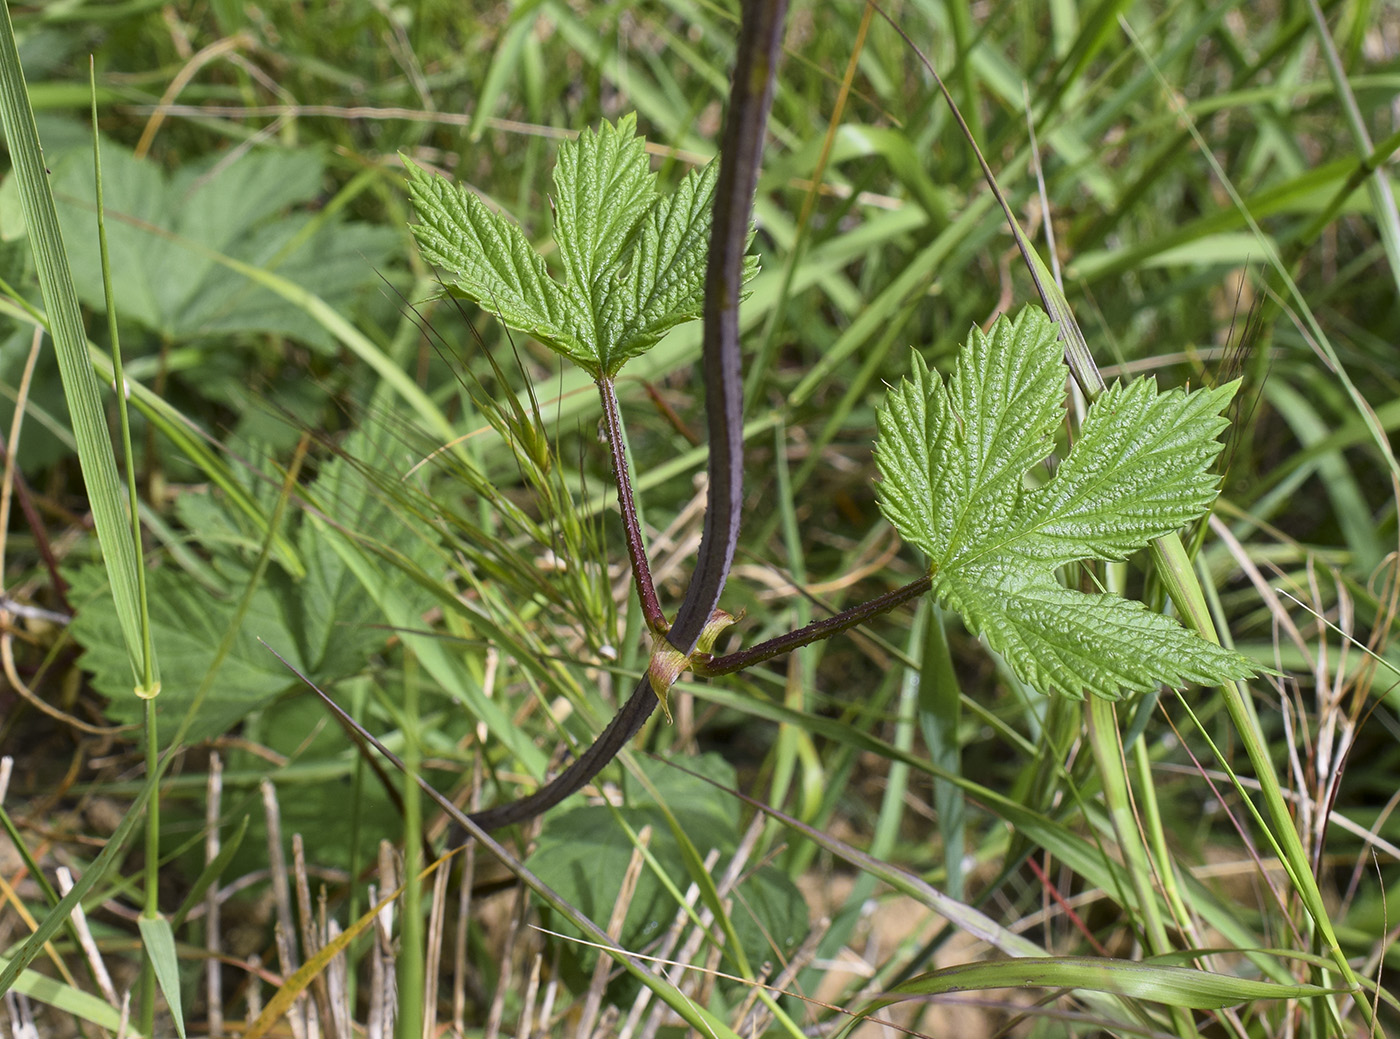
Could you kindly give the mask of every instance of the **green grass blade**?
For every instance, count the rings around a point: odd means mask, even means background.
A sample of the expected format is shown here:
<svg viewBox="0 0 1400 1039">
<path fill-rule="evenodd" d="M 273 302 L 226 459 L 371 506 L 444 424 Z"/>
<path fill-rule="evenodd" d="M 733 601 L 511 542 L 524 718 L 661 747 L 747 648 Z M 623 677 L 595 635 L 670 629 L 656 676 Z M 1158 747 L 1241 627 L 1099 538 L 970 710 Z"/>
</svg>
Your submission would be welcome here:
<svg viewBox="0 0 1400 1039">
<path fill-rule="evenodd" d="M 949 773 L 961 775 L 961 691 L 948 643 L 943 614 L 936 604 L 930 603 L 924 619 L 924 636 L 918 686 L 918 720 L 932 763 Z M 964 891 L 965 817 L 966 813 L 964 793 L 955 785 L 940 779 L 934 782 L 934 803 L 943 840 L 948 894 L 961 900 Z"/>
<path fill-rule="evenodd" d="M 1320 45 L 1337 98 L 1340 102 L 1349 133 L 1360 156 L 1368 156 L 1374 151 L 1370 136 L 1338 52 L 1327 27 L 1325 18 L 1317 0 L 1308 0 L 1308 8 L 1313 20 Z M 1371 200 L 1392 280 L 1400 291 L 1400 211 L 1384 168 L 1372 170 L 1366 181 L 1367 192 Z"/>
<path fill-rule="evenodd" d="M 141 683 L 148 664 L 143 660 L 137 568 L 139 564 L 130 535 L 130 520 L 113 457 L 113 448 L 100 400 L 100 389 L 87 358 L 84 327 L 52 196 L 7 5 L 0 21 L 0 114 L 12 162 L 56 352 L 87 492 L 111 585 L 135 685 Z M 152 661 L 150 666 L 156 685 L 160 679 Z"/>
<path fill-rule="evenodd" d="M 867 1014 L 905 998 L 986 989 L 1041 987 L 1103 992 L 1189 1009 L 1214 1009 L 1257 1000 L 1311 998 L 1332 991 L 1312 985 L 1289 985 L 1258 981 L 1182 967 L 1116 959 L 1081 957 L 1056 957 L 968 963 L 930 972 L 902 984 L 864 1010 Z"/>
<path fill-rule="evenodd" d="M 1089 697 L 1086 706 L 1086 729 L 1112 823 L 1134 889 L 1137 914 L 1142 922 L 1148 950 L 1156 956 L 1172 951 L 1154 883 L 1154 870 L 1149 864 L 1148 851 L 1132 807 L 1129 775 L 1122 751 L 1115 704 L 1096 697 Z M 1198 1034 L 1193 1019 L 1176 1009 L 1172 1015 L 1176 1035 L 1184 1037 Z"/>
<path fill-rule="evenodd" d="M 13 984 L 13 990 L 81 1020 L 116 1033 L 124 1022 L 119 1008 L 111 1006 L 96 996 L 30 970 L 23 970 Z M 4 957 L 0 957 L 0 969 L 7 969 L 9 962 Z M 127 1022 L 128 1034 L 131 1025 Z"/>
<path fill-rule="evenodd" d="M 184 1024 L 180 985 L 180 974 L 173 933 L 169 921 L 162 917 L 148 917 L 144 915 L 137 922 L 147 956 L 153 967 L 162 992 L 173 1019 L 177 1034 L 183 1039 L 186 1034 Z"/>
<path fill-rule="evenodd" d="M 116 829 L 108 838 L 102 851 L 83 871 L 73 887 L 45 917 L 0 970 L 0 995 L 9 990 L 23 970 L 36 958 L 60 927 L 64 926 L 76 905 L 118 866 L 127 849 L 127 843 L 143 817 L 144 806 L 156 789 L 171 758 L 168 754 L 162 761 L 160 769 L 143 784 Z"/>
</svg>

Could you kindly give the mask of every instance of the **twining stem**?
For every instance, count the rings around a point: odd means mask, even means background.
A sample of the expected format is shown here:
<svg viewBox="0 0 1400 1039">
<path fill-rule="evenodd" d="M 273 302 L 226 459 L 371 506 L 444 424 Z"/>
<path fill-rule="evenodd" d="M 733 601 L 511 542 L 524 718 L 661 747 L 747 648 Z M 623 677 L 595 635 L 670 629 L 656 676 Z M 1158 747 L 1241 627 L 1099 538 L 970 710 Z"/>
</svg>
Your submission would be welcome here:
<svg viewBox="0 0 1400 1039">
<path fill-rule="evenodd" d="M 470 819 L 483 830 L 489 831 L 529 820 L 543 813 L 580 789 L 597 775 L 621 750 L 640 729 L 659 702 L 645 674 L 630 697 L 595 741 L 561 773 L 532 795 L 472 814 Z"/>
<path fill-rule="evenodd" d="M 832 636 L 922 596 L 930 590 L 932 578 L 926 574 L 915 581 L 830 617 L 813 622 L 801 628 L 751 647 L 718 657 L 698 653 L 691 658 L 691 669 L 695 674 L 707 677 L 729 674 Z"/>
<path fill-rule="evenodd" d="M 728 110 L 723 131 L 706 279 L 702 344 L 710 450 L 708 500 L 696 570 L 666 640 L 688 658 L 715 611 L 737 543 L 742 492 L 742 378 L 737 316 L 742 269 L 787 6 L 787 0 L 750 0 L 742 5 L 742 23 Z M 530 797 L 470 816 L 479 829 L 487 830 L 531 819 L 587 784 L 634 736 L 659 702 L 646 675 L 598 739 L 566 770 Z"/>
<path fill-rule="evenodd" d="M 688 656 L 717 608 L 738 541 L 742 500 L 743 456 L 743 393 L 738 318 L 739 297 L 759 169 L 782 40 L 787 0 L 751 0 L 745 3 L 728 111 L 723 131 L 703 307 L 702 353 L 709 448 L 708 497 L 696 567 L 668 640 Z"/>
<path fill-rule="evenodd" d="M 654 634 L 665 635 L 670 627 L 657 597 L 639 522 L 631 483 L 621 416 L 613 380 L 602 376 L 597 382 L 602 403 L 606 437 L 610 449 L 627 550 L 639 600 L 647 625 Z"/>
</svg>

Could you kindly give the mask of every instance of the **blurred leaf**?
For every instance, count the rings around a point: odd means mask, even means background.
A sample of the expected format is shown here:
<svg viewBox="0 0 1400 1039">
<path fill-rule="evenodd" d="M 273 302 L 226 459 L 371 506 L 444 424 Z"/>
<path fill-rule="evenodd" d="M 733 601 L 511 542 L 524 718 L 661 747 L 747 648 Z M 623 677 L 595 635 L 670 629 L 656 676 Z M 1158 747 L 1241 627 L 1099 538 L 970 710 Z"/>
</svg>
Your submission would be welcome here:
<svg viewBox="0 0 1400 1039">
<path fill-rule="evenodd" d="M 546 884 L 590 918 L 605 923 L 616 901 L 634 847 L 611 809 L 601 805 L 584 805 L 553 814 L 526 864 Z M 808 922 L 805 900 L 782 871 L 766 866 L 755 871 L 737 888 L 732 919 L 750 962 L 772 961 L 791 952 L 806 933 Z M 664 763 L 642 759 L 639 763 L 701 854 L 718 848 L 722 864 L 733 853 L 739 840 L 737 803 L 695 776 L 666 767 Z M 649 824 L 654 829 L 649 850 L 676 886 L 683 890 L 688 884 L 684 859 L 659 805 L 636 784 L 623 784 L 629 792 L 628 804 L 616 811 L 634 832 Z M 653 873 L 644 867 L 619 940 L 625 948 L 638 948 L 659 937 L 672 922 L 679 907 Z M 688 766 L 729 787 L 735 783 L 734 769 L 714 754 L 686 760 Z M 586 967 L 596 956 L 596 951 L 583 949 L 580 961 Z M 565 925 L 562 933 L 579 934 Z"/>
<path fill-rule="evenodd" d="M 297 581 L 277 565 L 269 566 L 264 584 L 256 590 L 233 649 L 223 663 L 187 738 L 194 742 L 222 732 L 299 683 L 258 640 L 262 640 L 323 688 L 359 671 L 386 636 L 369 631 L 384 618 L 329 542 L 304 518 L 298 521 L 295 536 L 307 573 Z M 177 510 L 186 528 L 203 547 L 223 587 L 208 589 L 173 567 L 153 570 L 148 577 L 153 638 L 166 671 L 161 710 L 185 712 L 213 661 L 217 647 L 236 615 L 237 601 L 252 574 L 259 534 L 248 519 L 212 495 L 188 492 L 177 501 Z M 79 608 L 70 632 L 85 650 L 81 665 L 92 674 L 95 687 L 110 699 L 106 714 L 117 723 L 136 723 L 143 712 L 119 663 L 124 659 L 116 622 L 109 611 Z M 363 533 L 396 529 L 381 506 L 340 486 L 345 461 L 333 460 L 309 490 L 340 506 L 342 519 Z M 79 606 L 105 591 L 102 568 L 88 564 L 69 568 L 74 604 Z M 422 602 L 422 593 L 414 590 L 413 601 Z"/>
<path fill-rule="evenodd" d="M 1255 1000 L 1303 998 L 1324 995 L 1331 990 L 1309 985 L 1288 985 L 1241 978 L 1184 967 L 1105 958 L 1075 957 L 1026 958 L 960 964 L 924 974 L 898 986 L 863 1010 L 864 1015 L 907 998 L 992 989 L 1036 987 L 1076 989 L 1105 992 L 1191 1009 L 1214 1009 Z"/>
<path fill-rule="evenodd" d="M 374 267 L 385 265 L 399 241 L 394 231 L 320 215 L 310 209 L 324 186 L 324 166 L 313 150 L 254 150 L 231 161 L 224 154 L 189 163 L 172 174 L 109 141 L 103 141 L 103 176 L 113 287 L 123 320 L 134 322 L 172 342 L 241 332 L 286 336 L 329 351 L 335 342 L 323 326 L 291 301 L 245 279 L 231 276 L 216 254 L 280 274 L 339 309 L 350 310 L 358 293 L 375 278 Z M 91 158 L 76 149 L 54 157 L 52 180 L 80 299 L 97 310 L 106 309 L 95 239 Z"/>
<path fill-rule="evenodd" d="M 235 613 L 236 595 L 219 600 L 178 571 L 160 568 L 148 574 L 152 638 L 163 663 L 162 711 L 182 717 L 213 660 L 214 654 Z M 256 641 L 260 637 L 303 667 L 295 642 L 287 629 L 278 597 L 265 587 L 255 593 L 249 616 L 186 738 L 192 743 L 222 732 L 296 683 L 294 678 Z M 115 723 L 136 724 L 142 719 L 143 704 L 133 693 L 115 617 L 98 605 L 107 594 L 104 570 L 95 564 L 65 568 L 77 612 L 69 631 L 84 650 L 81 665 L 92 674 L 94 688 L 110 699 L 105 712 Z"/>
<path fill-rule="evenodd" d="M 101 997 L 73 987 L 34 971 L 26 969 L 19 973 L 11 988 L 33 1000 L 49 1005 L 82 1021 L 87 1021 L 114 1032 L 118 1031 L 125 1020 L 119 1008 L 110 1005 Z M 0 956 L 0 970 L 6 969 L 11 961 Z"/>
<path fill-rule="evenodd" d="M 226 870 L 241 846 L 248 829 L 250 816 L 244 814 L 230 836 L 222 841 L 218 853 L 211 861 L 207 862 L 186 894 L 180 906 L 171 919 L 171 926 L 175 928 L 182 926 L 189 912 L 203 900 L 210 886 L 216 883 Z"/>
</svg>

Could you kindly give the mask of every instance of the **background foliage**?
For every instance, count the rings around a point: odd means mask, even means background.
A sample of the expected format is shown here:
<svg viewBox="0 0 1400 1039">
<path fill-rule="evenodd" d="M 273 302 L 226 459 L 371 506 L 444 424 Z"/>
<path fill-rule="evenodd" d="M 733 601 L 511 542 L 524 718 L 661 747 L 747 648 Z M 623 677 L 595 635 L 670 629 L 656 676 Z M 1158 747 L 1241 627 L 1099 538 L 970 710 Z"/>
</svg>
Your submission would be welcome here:
<svg viewBox="0 0 1400 1039">
<path fill-rule="evenodd" d="M 197 884 L 211 751 L 222 757 L 221 833 L 249 831 L 223 870 L 226 1014 L 249 1019 L 250 955 L 274 964 L 264 779 L 284 808 L 282 848 L 298 830 L 344 925 L 370 906 L 362 875 L 382 837 L 412 851 L 435 825 L 409 794 L 403 813 L 264 642 L 457 796 L 501 801 L 543 777 L 562 748 L 591 740 L 645 661 L 589 379 L 473 306 L 448 302 L 414 247 L 401 153 L 466 185 L 488 210 L 509 215 L 557 273 L 547 198 L 560 139 L 634 110 L 664 191 L 712 158 L 737 24 L 734 4 L 522 4 L 54 5 L 12 12 L 89 338 L 108 345 L 93 222 L 86 55 L 96 62 L 111 269 L 130 395 L 165 740 L 193 704 L 193 727 L 162 796 L 161 909 L 170 916 Z M 1255 707 L 1347 955 L 1364 978 L 1395 963 L 1397 701 L 1392 648 L 1397 520 L 1394 466 L 1372 432 L 1400 423 L 1400 230 L 1393 204 L 1400 12 L 1387 2 L 973 5 L 911 1 L 886 10 L 944 73 L 1023 224 L 1062 271 L 1065 291 L 1106 375 L 1153 372 L 1162 388 L 1242 380 L 1215 519 L 1191 533 L 1210 604 L 1239 651 L 1280 674 L 1252 684 Z M 706 750 L 704 772 L 791 816 L 791 824 L 644 762 L 609 774 L 619 810 L 571 801 L 517 849 L 565 897 L 606 926 L 618 868 L 580 843 L 608 825 L 607 855 L 632 860 L 632 833 L 650 822 L 653 855 L 634 905 L 692 884 L 733 932 L 711 959 L 729 974 L 781 973 L 813 922 L 828 918 L 781 987 L 848 1009 L 928 968 L 1016 950 L 1142 958 L 1164 912 L 1170 946 L 1292 950 L 1194 960 L 1239 980 L 1314 981 L 1308 921 L 1246 804 L 1251 774 L 1215 694 L 1134 698 L 1121 706 L 1105 752 L 1086 708 L 1030 691 L 952 619 L 927 606 L 732 678 L 677 686 L 674 727 L 654 726 L 647 745 L 676 762 Z M 923 563 L 880 519 L 872 451 L 883 388 L 908 372 L 908 346 L 944 373 L 969 329 L 1034 297 L 1009 237 L 951 117 L 907 43 L 860 4 L 799 5 L 792 13 L 756 216 L 762 269 L 745 304 L 748 510 L 726 608 L 746 613 L 734 637 L 750 644 L 911 580 Z M 12 176 L 0 186 L 1 428 L 23 416 L 4 559 L 7 674 L 0 747 L 16 759 L 6 807 L 37 863 L 84 868 L 137 789 L 142 750 L 123 726 L 141 717 L 94 538 L 57 370 L 45 345 L 27 379 L 38 289 Z M 1080 972 L 1081 992 L 1035 1005 L 995 987 L 883 1009 L 927 1033 L 1333 1034 L 1330 1014 L 1363 1035 L 1363 1017 L 1344 997 L 1206 1002 L 1107 988 Z M 699 534 L 695 476 L 704 470 L 697 325 L 683 325 L 629 364 L 618 381 L 662 598 L 674 606 Z M 535 955 L 566 985 L 538 1030 L 565 1033 L 587 1012 L 593 951 L 509 927 L 517 907 L 480 878 L 457 1019 L 474 1033 L 542 1010 L 528 980 Z M 86 899 L 103 958 L 130 985 L 137 850 Z M 99 990 L 70 937 L 43 969 L 66 986 L 48 1015 L 99 1018 L 77 996 Z M 187 1021 L 208 1023 L 200 918 L 178 931 Z M 0 939 L 11 953 L 48 899 L 18 864 Z M 695 863 L 711 849 L 755 871 L 727 904 Z M 840 1014 L 789 998 L 768 1005 L 759 1024 L 793 1030 Z M 697 1001 L 737 1030 L 747 1014 L 744 986 L 700 986 Z M 1097 578 L 1157 606 L 1163 594 L 1137 559 Z M 350 948 L 357 1017 L 369 1014 L 369 933 Z M 618 933 L 633 948 L 652 936 L 629 915 Z M 401 992 L 433 972 L 406 955 Z M 1120 796 L 1145 838 L 1115 825 Z M 1275 252 L 1300 288 L 1293 296 L 1268 261 Z M 598 987 L 627 1014 L 635 992 Z M 404 948 L 432 947 L 406 924 Z"/>
</svg>

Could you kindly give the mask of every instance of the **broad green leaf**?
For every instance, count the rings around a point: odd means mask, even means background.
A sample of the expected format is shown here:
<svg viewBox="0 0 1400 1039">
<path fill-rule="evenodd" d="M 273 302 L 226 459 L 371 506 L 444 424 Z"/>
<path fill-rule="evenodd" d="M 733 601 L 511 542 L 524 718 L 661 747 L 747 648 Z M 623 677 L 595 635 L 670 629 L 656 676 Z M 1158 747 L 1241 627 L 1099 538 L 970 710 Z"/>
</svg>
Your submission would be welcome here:
<svg viewBox="0 0 1400 1039">
<path fill-rule="evenodd" d="M 1111 594 L 1087 594 L 1064 587 L 1027 557 L 1008 554 L 938 574 L 933 591 L 945 605 L 961 613 L 971 632 L 984 638 L 1026 683 L 1044 692 L 1059 691 L 1078 698 L 1087 691 L 1116 699 L 1124 688 L 1145 693 L 1163 684 L 1178 688 L 1191 681 L 1212 686 L 1224 678 L 1247 678 L 1255 669 L 1241 657 L 1184 629 L 1179 623 L 1138 603 Z"/>
<path fill-rule="evenodd" d="M 616 902 L 632 851 L 631 842 L 608 806 L 581 805 L 553 816 L 525 864 L 555 891 L 593 919 L 605 919 Z M 791 953 L 808 929 L 806 901 L 780 870 L 762 865 L 742 883 L 731 914 L 734 929 L 751 963 L 758 963 Z M 716 847 L 726 860 L 739 846 L 739 803 L 716 793 L 714 787 L 693 775 L 644 758 L 638 763 L 701 855 Z M 627 777 L 624 781 L 628 804 L 617 811 L 634 833 L 649 824 L 653 832 L 649 850 L 676 886 L 686 887 L 686 870 L 682 850 L 671 832 L 661 808 L 649 793 Z M 678 905 L 651 870 L 645 869 L 639 878 L 619 939 L 626 948 L 638 948 L 660 935 L 675 917 Z M 714 754 L 688 760 L 687 765 L 727 788 L 736 783 L 733 768 Z M 584 948 L 577 951 L 584 970 L 596 959 L 596 951 Z M 565 923 L 564 933 L 579 933 Z"/>
<path fill-rule="evenodd" d="M 712 205 L 718 168 L 714 162 L 687 175 L 673 194 L 657 198 L 642 222 L 622 278 L 613 282 L 607 294 L 599 322 L 600 345 L 606 366 L 615 372 L 624 361 L 645 351 L 674 325 L 700 316 Z"/>
<path fill-rule="evenodd" d="M 221 733 L 299 683 L 259 640 L 270 646 L 323 688 L 360 671 L 382 638 L 372 633 L 384 617 L 317 526 L 301 517 L 289 532 L 306 567 L 299 580 L 275 563 L 268 568 L 241 623 L 236 639 L 187 736 L 192 742 Z M 237 618 L 238 602 L 252 576 L 257 546 L 264 535 L 254 523 L 218 496 L 190 492 L 178 499 L 176 509 L 184 528 L 198 533 L 216 584 L 207 588 L 174 566 L 154 570 L 148 575 L 152 636 L 166 671 L 161 708 L 183 715 L 215 660 L 220 642 Z M 111 611 L 79 608 L 70 631 L 84 651 L 80 664 L 93 675 L 94 686 L 109 698 L 106 713 L 114 722 L 136 724 L 144 716 L 142 703 L 130 696 L 119 630 Z M 411 544 L 383 507 L 345 476 L 347 461 L 331 461 L 307 492 L 337 508 L 339 517 L 367 535 L 390 539 L 398 535 L 411 553 Z M 91 563 L 68 568 L 75 604 L 97 601 L 106 593 L 103 569 Z M 249 445 L 242 452 L 246 458 L 256 450 Z M 258 504 L 270 512 L 271 501 Z M 426 603 L 419 591 L 414 602 Z"/>
<path fill-rule="evenodd" d="M 625 249 L 630 245 L 634 231 L 656 196 L 656 175 L 652 173 L 642 137 L 636 136 L 636 115 L 626 115 L 615 126 L 604 122 L 597 132 L 585 130 L 576 139 L 561 145 L 553 173 L 556 238 L 565 273 L 565 287 L 579 310 L 588 315 L 592 336 L 604 363 L 602 315 Z"/>
<path fill-rule="evenodd" d="M 628 115 L 561 146 L 554 174 L 554 233 L 562 270 L 562 282 L 551 277 L 542 257 L 533 251 L 519 227 L 492 212 L 470 191 L 430 176 L 406 159 L 410 190 L 421 224 L 411 228 L 426 259 L 447 271 L 457 289 L 510 326 L 524 331 L 581 366 L 593 379 L 614 377 L 626 361 L 648 350 L 671 327 L 700 316 L 717 168 L 714 163 L 688 174 L 672 194 L 659 194 L 642 138 L 636 136 L 636 116 Z M 757 273 L 757 260 L 750 259 L 745 266 L 745 282 Z"/>
<path fill-rule="evenodd" d="M 1187 631 L 1174 621 L 1114 596 L 1088 594 L 1062 586 L 1053 575 L 1057 567 L 1083 559 L 1118 560 L 1204 514 L 1218 491 L 1210 467 L 1222 447 L 1216 438 L 1227 423 L 1220 413 L 1235 393 L 1236 383 L 1208 390 L 1159 392 L 1149 379 L 1112 387 L 1090 407 L 1076 444 L 1047 484 L 1026 491 L 1026 473 L 1049 454 L 1062 414 L 1066 369 L 1056 326 L 1039 309 L 1027 308 L 1013 320 L 1001 317 L 988 335 L 974 329 L 945 385 L 915 356 L 910 376 L 890 391 L 879 413 L 880 507 L 905 539 L 928 556 L 934 593 L 1009 663 L 1019 677 L 1043 691 L 1118 697 L 1122 691 L 1246 677 L 1254 672 L 1245 659 Z"/>
<path fill-rule="evenodd" d="M 948 385 L 941 383 L 915 354 L 912 375 L 890 394 L 880 413 L 876 458 L 883 481 L 880 491 L 882 509 L 904 538 L 942 566 L 976 550 L 1010 522 L 1026 471 L 1050 453 L 1051 432 L 1061 417 L 1065 371 L 1059 360 L 1055 328 L 1040 312 L 1027 308 L 1013 321 L 999 320 L 989 337 L 975 328 Z"/>
<path fill-rule="evenodd" d="M 1055 328 L 1038 309 L 1025 308 L 1014 321 L 999 319 L 988 336 L 975 329 L 960 355 L 951 380 L 937 390 L 947 396 L 946 416 L 933 452 L 945 461 L 956 456 L 960 464 L 938 466 L 932 500 L 950 504 L 935 512 L 937 540 L 930 555 L 948 563 L 978 551 L 1008 525 L 1016 507 L 1026 471 L 1050 452 L 1052 430 L 1062 420 L 1065 378 Z"/>
<path fill-rule="evenodd" d="M 307 310 L 246 278 L 231 277 L 220 256 L 277 273 L 338 308 L 348 310 L 397 244 L 390 230 L 350 222 L 309 208 L 323 189 L 324 167 L 314 151 L 258 149 L 231 162 L 224 153 L 189 163 L 169 175 L 154 161 L 138 159 L 121 145 L 103 141 L 103 181 L 113 288 L 122 321 L 136 323 L 172 342 L 244 332 L 288 336 L 324 350 L 333 349 L 333 338 Z M 90 146 L 55 155 L 52 180 L 80 299 L 97 310 L 105 308 L 99 257 L 95 242 L 94 188 Z"/>
<path fill-rule="evenodd" d="M 182 717 L 214 659 L 215 652 L 234 617 L 237 593 L 218 599 L 173 568 L 161 568 L 148 574 L 152 638 L 161 659 L 164 677 L 160 705 L 167 716 Z M 298 680 L 256 641 L 260 636 L 302 666 L 276 596 L 266 586 L 255 593 L 250 620 L 240 632 L 232 652 L 223 662 L 215 688 L 211 690 L 186 737 L 191 743 L 226 731 L 252 711 L 293 687 Z M 109 699 L 105 714 L 114 722 L 135 725 L 143 718 L 144 704 L 130 695 L 130 683 L 121 666 L 124 661 L 116 619 L 99 605 L 108 593 L 103 569 L 92 564 L 64 569 L 78 608 L 70 632 L 84 651 L 80 663 L 93 677 L 93 686 Z M 171 727 L 162 727 L 161 738 L 169 738 Z"/>
<path fill-rule="evenodd" d="M 931 373 L 920 355 L 913 352 L 911 374 L 889 390 L 883 405 L 877 412 L 878 435 L 874 455 L 882 480 L 878 490 L 879 503 L 884 514 L 905 541 L 917 547 L 931 558 L 936 555 L 938 538 L 932 511 L 928 507 L 937 477 L 934 446 L 945 423 L 948 402 L 936 377 Z"/>
<path fill-rule="evenodd" d="M 1017 551 L 1031 552 L 1052 566 L 1084 558 L 1122 559 L 1149 540 L 1171 533 L 1206 512 L 1218 493 L 1218 479 L 1210 468 L 1221 447 L 1215 438 L 1229 423 L 1221 413 L 1239 386 L 1237 382 L 1191 393 L 1175 390 L 1158 393 L 1152 380 L 1138 379 L 1126 385 L 1116 382 L 1089 408 L 1075 447 L 1049 484 L 1027 495 L 1028 518 Z"/>
</svg>

